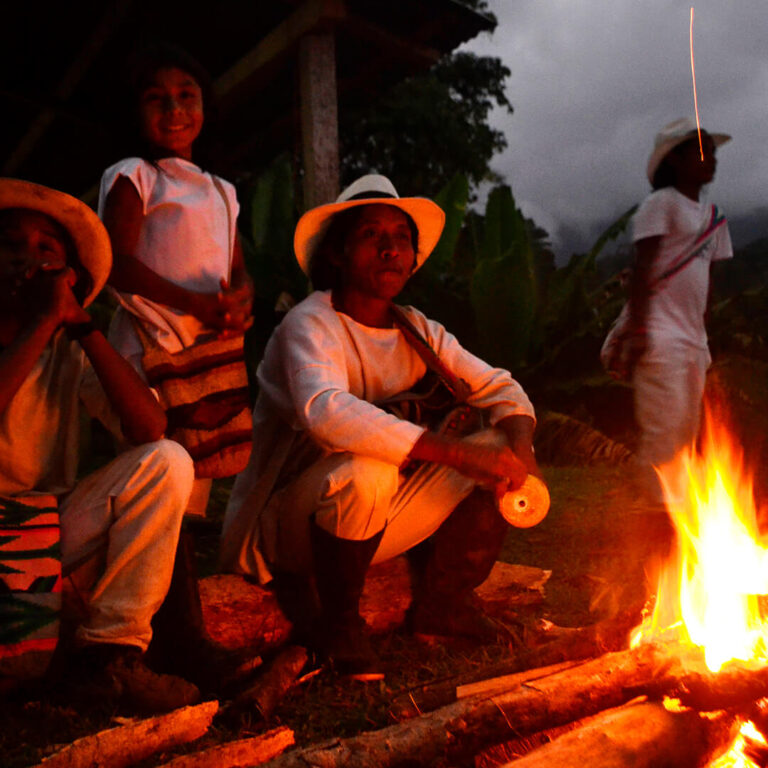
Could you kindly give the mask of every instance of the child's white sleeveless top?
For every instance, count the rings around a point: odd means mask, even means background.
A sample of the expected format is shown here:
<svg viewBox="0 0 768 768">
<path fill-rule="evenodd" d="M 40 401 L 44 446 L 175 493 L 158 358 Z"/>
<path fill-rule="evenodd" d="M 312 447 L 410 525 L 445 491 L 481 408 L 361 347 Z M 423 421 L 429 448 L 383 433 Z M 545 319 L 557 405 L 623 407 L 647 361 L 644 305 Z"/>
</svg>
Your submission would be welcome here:
<svg viewBox="0 0 768 768">
<path fill-rule="evenodd" d="M 221 278 L 229 280 L 238 209 L 235 188 L 225 180 L 218 179 L 229 203 L 230 215 L 212 175 L 191 162 L 180 158 L 163 158 L 154 164 L 140 158 L 125 158 L 107 169 L 102 176 L 99 194 L 98 211 L 102 216 L 107 196 L 118 178 L 124 176 L 132 182 L 142 202 L 144 220 L 134 256 L 163 278 L 192 291 L 213 292 L 219 290 Z M 139 370 L 142 347 L 133 327 L 129 313 L 140 319 L 145 329 L 165 348 L 174 352 L 193 343 L 196 337 L 208 330 L 195 317 L 136 295 L 116 292 L 120 305 L 110 328 L 110 340 L 122 355 L 132 361 Z"/>
</svg>

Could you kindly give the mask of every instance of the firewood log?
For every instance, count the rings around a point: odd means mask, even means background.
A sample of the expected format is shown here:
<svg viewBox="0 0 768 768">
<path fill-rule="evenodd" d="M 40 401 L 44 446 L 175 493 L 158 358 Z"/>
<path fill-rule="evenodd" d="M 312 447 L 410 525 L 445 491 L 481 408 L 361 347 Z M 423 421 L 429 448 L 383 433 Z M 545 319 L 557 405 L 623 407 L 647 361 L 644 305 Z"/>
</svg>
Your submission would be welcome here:
<svg viewBox="0 0 768 768">
<path fill-rule="evenodd" d="M 267 764 L 272 768 L 362 768 L 374 765 L 380 768 L 392 768 L 425 764 L 442 757 L 457 761 L 475 755 L 481 748 L 550 727 L 570 722 L 624 703 L 634 697 L 633 691 L 641 685 L 666 676 L 673 663 L 664 650 L 650 644 L 637 649 L 609 654 L 498 695 L 466 698 L 427 714 L 378 731 L 364 733 L 354 737 L 328 741 L 286 753 Z"/>
<path fill-rule="evenodd" d="M 199 738 L 207 731 L 219 706 L 216 700 L 186 707 L 159 716 L 131 721 L 124 725 L 81 738 L 42 761 L 36 768 L 122 768 L 137 762 L 153 754 Z"/>
<path fill-rule="evenodd" d="M 292 730 L 286 727 L 280 727 L 255 737 L 247 738 L 223 744 L 195 753 L 179 756 L 158 768 L 248 768 L 261 764 L 283 752 L 286 748 L 294 744 L 294 735 Z"/>
<path fill-rule="evenodd" d="M 641 606 L 638 605 L 614 617 L 589 626 L 569 629 L 555 626 L 533 633 L 527 638 L 534 646 L 517 650 L 514 656 L 508 661 L 486 667 L 464 675 L 425 684 L 395 693 L 390 709 L 399 718 L 412 717 L 451 703 L 466 694 L 458 695 L 459 689 L 470 690 L 474 684 L 480 685 L 494 678 L 511 677 L 509 684 L 488 684 L 495 689 L 489 693 L 507 690 L 514 686 L 514 676 L 532 674 L 539 677 L 542 669 L 561 665 L 565 667 L 576 661 L 595 657 L 610 651 L 626 649 L 630 632 L 639 622 Z"/>
<path fill-rule="evenodd" d="M 644 702 L 631 704 L 604 712 L 583 725 L 536 749 L 524 756 L 506 764 L 501 768 L 572 768 L 577 765 L 592 768 L 692 768 L 706 765 L 726 751 L 738 733 L 738 723 L 735 714 L 721 713 L 715 718 L 704 717 L 692 710 L 669 712 L 659 702 Z"/>
</svg>

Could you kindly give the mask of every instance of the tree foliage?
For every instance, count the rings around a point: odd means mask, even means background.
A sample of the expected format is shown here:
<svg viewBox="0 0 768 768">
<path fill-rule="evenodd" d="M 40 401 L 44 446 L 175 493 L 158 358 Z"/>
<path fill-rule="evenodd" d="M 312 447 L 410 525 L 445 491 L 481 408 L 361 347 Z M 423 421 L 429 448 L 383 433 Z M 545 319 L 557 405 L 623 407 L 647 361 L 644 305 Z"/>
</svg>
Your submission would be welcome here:
<svg viewBox="0 0 768 768">
<path fill-rule="evenodd" d="M 377 172 L 388 176 L 402 193 L 434 196 L 458 173 L 465 174 L 473 187 L 485 180 L 499 180 L 489 166 L 492 156 L 508 146 L 504 134 L 488 125 L 489 112 L 496 106 L 513 111 L 504 91 L 504 84 L 511 71 L 498 58 L 478 56 L 468 52 L 457 52 L 442 58 L 428 73 L 401 82 L 382 98 L 365 108 L 349 110 L 340 116 L 342 172 L 345 182 L 366 173 Z"/>
</svg>

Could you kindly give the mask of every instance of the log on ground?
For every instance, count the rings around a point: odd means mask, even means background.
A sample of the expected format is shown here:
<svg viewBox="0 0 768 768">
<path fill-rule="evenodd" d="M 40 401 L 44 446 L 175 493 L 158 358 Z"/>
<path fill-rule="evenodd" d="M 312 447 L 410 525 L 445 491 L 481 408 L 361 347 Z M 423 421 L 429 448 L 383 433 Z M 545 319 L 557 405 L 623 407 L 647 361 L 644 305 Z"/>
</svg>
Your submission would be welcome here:
<svg viewBox="0 0 768 768">
<path fill-rule="evenodd" d="M 522 757 L 505 764 L 502 768 L 571 768 L 575 766 L 588 766 L 593 768 L 695 768 L 708 765 L 711 761 L 727 751 L 738 732 L 738 721 L 736 715 L 723 712 L 712 718 L 705 717 L 692 710 L 674 712 L 666 710 L 660 702 L 641 702 L 606 711 L 586 723 Z"/>
<path fill-rule="evenodd" d="M 200 580 L 200 589 L 204 620 L 209 633 L 214 640 L 229 649 L 248 648 L 260 653 L 277 648 L 289 639 L 292 627 L 282 610 L 273 590 L 258 585 L 238 575 L 217 574 Z M 361 602 L 361 613 L 375 633 L 387 632 L 402 624 L 411 599 L 410 576 L 406 558 L 400 557 L 372 567 L 369 572 Z M 551 572 L 531 567 L 497 562 L 488 578 L 477 590 L 478 596 L 490 614 L 505 619 L 521 607 L 543 602 L 543 586 Z"/>
<path fill-rule="evenodd" d="M 132 721 L 124 725 L 81 738 L 42 761 L 37 768 L 122 768 L 144 759 L 153 754 L 196 740 L 206 733 L 219 706 L 217 701 L 209 701 L 201 704 L 182 708 L 160 716 Z"/>
<path fill-rule="evenodd" d="M 578 661 L 596 657 L 610 651 L 626 649 L 631 629 L 639 624 L 641 607 L 637 605 L 613 617 L 585 627 L 565 628 L 550 624 L 539 629 L 527 627 L 525 641 L 531 645 L 515 651 L 514 657 L 508 661 L 488 666 L 463 675 L 415 686 L 393 694 L 391 710 L 399 719 L 415 716 L 452 703 L 458 698 L 479 693 L 490 694 L 513 688 L 519 676 L 538 676 L 555 671 L 552 667 L 567 667 Z M 480 687 L 473 690 L 475 683 Z"/>
<path fill-rule="evenodd" d="M 181 755 L 158 768 L 249 768 L 263 763 L 278 755 L 294 743 L 294 735 L 292 730 L 286 727 L 280 727 L 255 737 L 247 738 L 223 744 L 193 754 Z"/>
<path fill-rule="evenodd" d="M 498 695 L 464 699 L 430 713 L 378 731 L 370 732 L 346 739 L 333 740 L 286 753 L 267 764 L 272 768 L 362 768 L 373 765 L 383 768 L 425 765 L 440 758 L 456 761 L 473 756 L 485 747 L 576 720 L 625 703 L 636 695 L 633 691 L 642 685 L 661 678 L 667 679 L 673 662 L 663 649 L 648 645 L 633 650 L 609 654 Z"/>
</svg>

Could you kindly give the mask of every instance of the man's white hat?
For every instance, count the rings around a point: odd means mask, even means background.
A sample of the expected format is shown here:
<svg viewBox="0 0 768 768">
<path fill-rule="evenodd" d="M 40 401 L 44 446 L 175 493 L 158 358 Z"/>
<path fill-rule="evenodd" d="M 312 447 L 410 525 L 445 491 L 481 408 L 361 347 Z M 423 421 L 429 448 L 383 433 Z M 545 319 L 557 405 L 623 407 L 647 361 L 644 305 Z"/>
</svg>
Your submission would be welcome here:
<svg viewBox="0 0 768 768">
<path fill-rule="evenodd" d="M 391 180 L 382 175 L 370 174 L 359 178 L 342 191 L 334 203 L 318 206 L 306 212 L 298 222 L 294 237 L 294 251 L 299 264 L 304 272 L 309 275 L 313 256 L 327 230 L 334 215 L 352 207 L 375 204 L 391 205 L 407 213 L 415 222 L 418 232 L 418 249 L 414 271 L 423 264 L 439 241 L 445 222 L 445 214 L 437 204 L 427 198 L 417 197 L 400 198 Z"/>
</svg>

